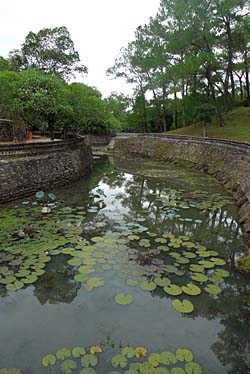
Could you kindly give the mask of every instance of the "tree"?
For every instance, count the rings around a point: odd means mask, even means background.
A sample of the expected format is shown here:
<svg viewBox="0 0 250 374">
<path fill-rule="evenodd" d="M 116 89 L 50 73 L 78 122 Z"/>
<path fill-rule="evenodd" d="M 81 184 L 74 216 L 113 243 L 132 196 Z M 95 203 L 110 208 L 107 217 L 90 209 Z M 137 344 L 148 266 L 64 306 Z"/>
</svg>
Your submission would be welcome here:
<svg viewBox="0 0 250 374">
<path fill-rule="evenodd" d="M 203 131 L 204 137 L 206 137 L 208 136 L 207 129 L 207 124 L 210 123 L 211 123 L 212 119 L 213 116 L 215 111 L 215 107 L 213 105 L 209 104 L 203 104 L 194 108 L 194 116 L 198 121 L 202 121 L 204 126 L 204 133 Z"/>
<path fill-rule="evenodd" d="M 87 69 L 86 66 L 80 64 L 80 58 L 78 52 L 74 49 L 74 44 L 66 27 L 62 26 L 60 27 L 56 27 L 52 29 L 48 28 L 44 28 L 37 33 L 31 32 L 27 35 L 25 41 L 22 45 L 20 50 L 15 50 L 11 52 L 9 57 L 10 61 L 17 71 L 35 68 L 41 70 L 45 73 L 49 73 L 57 75 L 66 80 L 76 73 L 87 73 Z"/>
</svg>

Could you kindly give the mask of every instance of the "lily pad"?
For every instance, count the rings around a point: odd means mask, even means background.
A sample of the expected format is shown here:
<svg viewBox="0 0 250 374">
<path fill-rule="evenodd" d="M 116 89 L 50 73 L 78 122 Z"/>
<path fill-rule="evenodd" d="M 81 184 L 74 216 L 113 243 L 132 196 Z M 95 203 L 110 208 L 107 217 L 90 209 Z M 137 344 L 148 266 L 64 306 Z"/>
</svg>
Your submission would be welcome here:
<svg viewBox="0 0 250 374">
<path fill-rule="evenodd" d="M 53 365 L 55 364 L 57 360 L 55 356 L 51 354 L 49 354 L 45 356 L 42 359 L 42 365 L 45 367 L 49 367 L 47 366 Z"/>
<path fill-rule="evenodd" d="M 155 290 L 157 286 L 155 286 L 157 285 L 153 282 L 144 281 L 140 283 L 140 287 L 144 290 L 151 291 Z"/>
<path fill-rule="evenodd" d="M 200 273 L 194 273 L 191 277 L 191 279 L 198 282 L 203 283 L 208 281 L 208 276 L 205 275 Z"/>
<path fill-rule="evenodd" d="M 217 275 L 223 278 L 226 278 L 230 276 L 230 273 L 226 270 L 222 269 L 218 269 L 215 271 L 215 275 Z"/>
<path fill-rule="evenodd" d="M 135 351 L 132 347 L 128 346 L 126 348 L 125 346 L 122 350 L 122 355 L 126 356 L 128 358 L 133 358 L 135 355 Z"/>
<path fill-rule="evenodd" d="M 171 374 L 185 374 L 185 372 L 182 368 L 178 367 L 173 368 L 171 370 Z"/>
<path fill-rule="evenodd" d="M 131 295 L 125 295 L 124 293 L 120 293 L 115 296 L 115 300 L 117 304 L 123 305 L 127 305 L 132 303 L 133 301 L 133 296 Z"/>
<path fill-rule="evenodd" d="M 95 367 L 97 365 L 98 361 L 97 357 L 96 356 L 92 354 L 88 354 L 88 355 L 83 356 L 81 360 L 81 363 L 83 367 Z"/>
<path fill-rule="evenodd" d="M 155 353 L 151 354 L 148 358 L 148 362 L 154 367 L 157 367 L 160 363 L 161 358 L 160 354 Z"/>
<path fill-rule="evenodd" d="M 138 281 L 133 279 L 127 279 L 127 286 L 129 286 L 133 287 L 138 285 Z"/>
<path fill-rule="evenodd" d="M 66 348 L 62 348 L 56 352 L 56 356 L 58 360 L 65 360 L 63 359 L 67 358 L 71 357 L 71 350 L 70 350 Z"/>
<path fill-rule="evenodd" d="M 96 374 L 96 370 L 90 367 L 86 368 L 81 369 L 80 374 Z"/>
<path fill-rule="evenodd" d="M 177 349 L 176 353 L 176 357 L 178 361 L 183 362 L 188 362 L 186 363 L 193 361 L 193 354 L 190 350 L 182 348 L 183 349 Z"/>
<path fill-rule="evenodd" d="M 194 307 L 192 303 L 188 300 L 185 299 L 181 301 L 181 300 L 176 299 L 172 301 L 172 304 L 175 310 L 182 313 L 192 313 L 194 309 Z"/>
<path fill-rule="evenodd" d="M 72 355 L 75 359 L 76 358 L 80 357 L 86 354 L 86 352 L 85 348 L 78 346 L 77 346 L 73 348 L 72 351 Z"/>
<path fill-rule="evenodd" d="M 160 354 L 160 363 L 164 365 L 171 365 L 176 363 L 177 361 L 175 354 L 174 354 L 171 352 L 165 351 Z"/>
<path fill-rule="evenodd" d="M 111 363 L 112 361 L 112 366 L 116 368 L 118 367 L 125 368 L 127 366 L 127 362 L 128 362 L 125 356 L 121 354 L 117 354 L 119 355 L 116 355 L 112 358 Z"/>
<path fill-rule="evenodd" d="M 144 347 L 136 347 L 135 350 L 135 354 L 137 358 L 146 357 L 147 355 L 147 349 Z"/>
<path fill-rule="evenodd" d="M 208 284 L 204 289 L 207 293 L 211 294 L 218 295 L 222 292 L 222 290 L 219 286 L 212 284 Z"/>
<path fill-rule="evenodd" d="M 185 365 L 185 372 L 188 374 L 202 374 L 202 370 L 201 366 L 197 363 L 193 362 L 190 362 Z"/>
<path fill-rule="evenodd" d="M 197 286 L 193 284 L 190 283 L 181 287 L 183 292 L 189 295 L 196 296 L 200 294 L 201 293 L 201 289 Z"/>
<path fill-rule="evenodd" d="M 171 285 L 166 286 L 163 288 L 164 292 L 165 292 L 170 295 L 172 296 L 176 296 L 182 294 L 182 290 L 181 287 L 178 286 L 173 284 L 169 284 Z"/>
<path fill-rule="evenodd" d="M 71 374 L 72 370 L 76 369 L 77 367 L 77 363 L 74 361 L 70 359 L 71 360 L 67 360 L 63 361 L 61 365 L 60 364 L 61 373 L 66 374 Z"/>
</svg>

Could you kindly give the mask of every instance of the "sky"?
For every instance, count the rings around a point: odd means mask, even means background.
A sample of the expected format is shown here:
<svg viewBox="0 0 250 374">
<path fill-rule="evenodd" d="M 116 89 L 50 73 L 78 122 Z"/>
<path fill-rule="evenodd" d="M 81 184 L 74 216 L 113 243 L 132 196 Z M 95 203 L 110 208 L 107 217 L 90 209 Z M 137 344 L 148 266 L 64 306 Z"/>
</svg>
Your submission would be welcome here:
<svg viewBox="0 0 250 374">
<path fill-rule="evenodd" d="M 112 91 L 121 92 L 128 94 L 131 92 L 129 86 L 121 79 L 112 80 L 106 76 L 106 70 L 113 65 L 120 49 L 126 46 L 128 42 L 132 41 L 134 37 L 134 31 L 139 25 L 143 25 L 148 22 L 150 16 L 154 17 L 157 12 L 159 4 L 159 0 L 48 0 L 0 0 L 0 55 L 6 58 L 10 50 L 19 49 L 29 31 L 37 32 L 43 28 L 50 28 L 62 26 L 66 26 L 70 33 L 76 49 L 79 52 L 82 63 L 88 67 L 89 72 L 87 77 L 78 78 L 79 81 L 98 88 L 102 93 L 104 97 L 108 96 Z"/>
</svg>

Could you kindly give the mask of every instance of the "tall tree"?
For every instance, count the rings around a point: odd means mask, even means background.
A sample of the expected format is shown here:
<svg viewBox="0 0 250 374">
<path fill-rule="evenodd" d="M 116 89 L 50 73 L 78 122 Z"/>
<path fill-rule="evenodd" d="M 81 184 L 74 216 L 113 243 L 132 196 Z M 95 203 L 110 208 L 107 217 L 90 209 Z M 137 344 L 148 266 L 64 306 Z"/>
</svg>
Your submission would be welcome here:
<svg viewBox="0 0 250 374">
<path fill-rule="evenodd" d="M 44 28 L 37 33 L 31 32 L 27 35 L 25 41 L 22 45 L 20 50 L 15 50 L 11 52 L 9 57 L 11 62 L 16 68 L 16 70 L 23 70 L 31 68 L 39 69 L 46 73 L 52 73 L 66 80 L 76 73 L 87 73 L 87 69 L 85 65 L 80 64 L 80 58 L 78 52 L 74 49 L 74 44 L 66 27 L 62 26 L 61 27 L 49 28 Z"/>
</svg>

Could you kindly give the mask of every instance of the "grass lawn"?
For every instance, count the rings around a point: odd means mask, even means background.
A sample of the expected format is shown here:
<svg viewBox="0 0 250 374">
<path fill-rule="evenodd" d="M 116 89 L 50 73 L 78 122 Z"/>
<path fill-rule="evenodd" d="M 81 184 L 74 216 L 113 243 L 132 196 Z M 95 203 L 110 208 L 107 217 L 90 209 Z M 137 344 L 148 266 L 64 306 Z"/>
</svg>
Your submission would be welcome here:
<svg viewBox="0 0 250 374">
<path fill-rule="evenodd" d="M 241 107 L 232 112 L 224 114 L 225 126 L 226 127 L 220 128 L 217 123 L 215 118 L 212 123 L 207 125 L 208 131 L 208 137 L 245 141 L 250 143 L 250 108 Z M 166 134 L 186 135 L 199 136 L 203 136 L 203 125 L 199 123 L 175 130 L 170 131 Z"/>
</svg>

